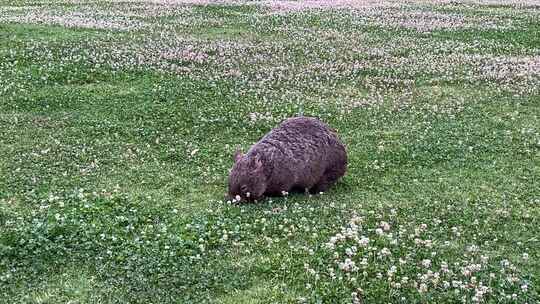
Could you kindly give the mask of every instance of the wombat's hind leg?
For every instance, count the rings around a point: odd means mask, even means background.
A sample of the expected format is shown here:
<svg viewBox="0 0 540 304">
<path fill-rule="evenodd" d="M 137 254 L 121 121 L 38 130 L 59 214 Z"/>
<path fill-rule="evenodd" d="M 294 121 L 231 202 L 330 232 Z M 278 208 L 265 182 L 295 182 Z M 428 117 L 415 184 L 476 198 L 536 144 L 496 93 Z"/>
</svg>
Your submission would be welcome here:
<svg viewBox="0 0 540 304">
<path fill-rule="evenodd" d="M 324 192 L 334 184 L 338 179 L 344 175 L 346 168 L 346 164 L 340 164 L 327 169 L 319 181 L 310 189 L 310 193 L 314 194 Z"/>
<path fill-rule="evenodd" d="M 328 181 L 325 175 L 324 174 L 321 178 L 309 191 L 312 194 L 317 194 L 321 192 L 325 192 L 331 185 L 331 182 Z"/>
<path fill-rule="evenodd" d="M 305 193 L 305 188 L 300 186 L 293 186 L 290 190 L 289 192 L 292 193 Z"/>
</svg>

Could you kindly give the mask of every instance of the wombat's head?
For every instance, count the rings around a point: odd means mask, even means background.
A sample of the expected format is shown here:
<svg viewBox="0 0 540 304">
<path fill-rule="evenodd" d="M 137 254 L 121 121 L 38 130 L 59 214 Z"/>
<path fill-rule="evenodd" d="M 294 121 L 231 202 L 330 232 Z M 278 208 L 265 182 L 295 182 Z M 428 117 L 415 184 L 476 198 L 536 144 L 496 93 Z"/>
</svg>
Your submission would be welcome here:
<svg viewBox="0 0 540 304">
<path fill-rule="evenodd" d="M 252 201 L 261 199 L 266 189 L 266 178 L 263 171 L 263 164 L 258 156 L 252 157 L 247 157 L 237 150 L 234 156 L 234 164 L 229 176 L 229 187 L 228 194 L 230 199 L 241 202 L 246 201 Z"/>
</svg>

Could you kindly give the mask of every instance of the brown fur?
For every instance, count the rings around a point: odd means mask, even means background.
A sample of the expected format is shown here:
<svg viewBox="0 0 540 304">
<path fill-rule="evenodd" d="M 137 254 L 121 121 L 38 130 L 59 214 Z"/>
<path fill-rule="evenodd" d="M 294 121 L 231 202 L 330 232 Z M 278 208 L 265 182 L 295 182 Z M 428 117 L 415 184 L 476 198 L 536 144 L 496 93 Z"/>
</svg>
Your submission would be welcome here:
<svg viewBox="0 0 540 304">
<path fill-rule="evenodd" d="M 234 164 L 229 176 L 229 197 L 233 199 L 238 196 L 244 201 L 258 200 L 264 196 L 279 196 L 292 190 L 307 190 L 311 193 L 324 192 L 341 177 L 345 174 L 347 166 L 347 158 L 346 149 L 333 130 L 324 123 L 314 118 L 306 117 L 297 117 L 287 119 L 267 134 L 258 142 L 251 147 L 245 155 L 238 150 L 234 157 Z"/>
</svg>

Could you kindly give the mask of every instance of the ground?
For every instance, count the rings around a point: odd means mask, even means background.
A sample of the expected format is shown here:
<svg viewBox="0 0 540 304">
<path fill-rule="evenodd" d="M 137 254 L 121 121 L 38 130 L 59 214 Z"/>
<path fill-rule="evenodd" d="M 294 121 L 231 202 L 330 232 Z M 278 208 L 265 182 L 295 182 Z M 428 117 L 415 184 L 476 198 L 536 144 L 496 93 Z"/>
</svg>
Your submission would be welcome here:
<svg viewBox="0 0 540 304">
<path fill-rule="evenodd" d="M 454 1 L 187 1 L 86 1 L 2 0 L 0 10 L 0 303 L 19 303 L 536 303 L 540 302 L 540 8 L 537 1 L 460 0 Z M 317 116 L 336 129 L 348 149 L 350 163 L 347 175 L 325 194 L 312 196 L 294 195 L 236 207 L 223 201 L 233 153 L 238 145 L 245 150 L 284 118 L 299 115 Z"/>
</svg>

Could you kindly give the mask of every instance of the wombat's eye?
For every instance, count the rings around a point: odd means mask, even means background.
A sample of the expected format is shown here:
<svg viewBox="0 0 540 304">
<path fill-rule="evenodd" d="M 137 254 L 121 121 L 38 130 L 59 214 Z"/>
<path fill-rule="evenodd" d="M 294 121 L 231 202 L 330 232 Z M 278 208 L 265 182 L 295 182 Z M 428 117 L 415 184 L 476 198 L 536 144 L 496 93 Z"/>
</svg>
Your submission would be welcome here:
<svg viewBox="0 0 540 304">
<path fill-rule="evenodd" d="M 241 191 L 245 193 L 246 192 L 248 192 L 248 188 L 247 185 L 242 185 L 241 187 Z"/>
</svg>

